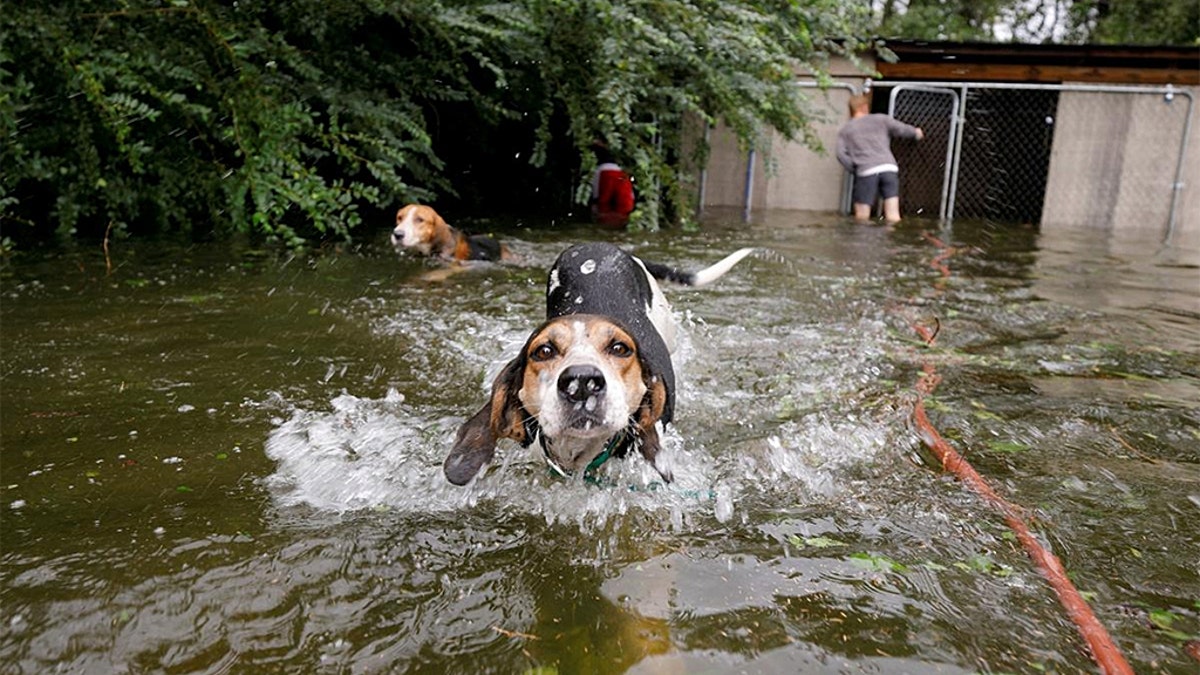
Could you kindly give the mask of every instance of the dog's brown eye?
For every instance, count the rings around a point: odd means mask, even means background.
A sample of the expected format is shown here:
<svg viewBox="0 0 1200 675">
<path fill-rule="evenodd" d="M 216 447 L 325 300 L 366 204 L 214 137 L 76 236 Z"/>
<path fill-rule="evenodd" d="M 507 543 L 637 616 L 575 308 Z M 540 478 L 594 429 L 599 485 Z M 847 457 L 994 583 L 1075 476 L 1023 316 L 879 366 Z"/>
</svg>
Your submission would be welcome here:
<svg viewBox="0 0 1200 675">
<path fill-rule="evenodd" d="M 614 341 L 608 348 L 609 353 L 618 357 L 627 357 L 632 355 L 633 351 L 631 347 L 624 342 L 618 341 Z"/>
<path fill-rule="evenodd" d="M 552 343 L 545 343 L 534 349 L 530 356 L 534 361 L 545 361 L 555 357 L 558 352 Z"/>
</svg>

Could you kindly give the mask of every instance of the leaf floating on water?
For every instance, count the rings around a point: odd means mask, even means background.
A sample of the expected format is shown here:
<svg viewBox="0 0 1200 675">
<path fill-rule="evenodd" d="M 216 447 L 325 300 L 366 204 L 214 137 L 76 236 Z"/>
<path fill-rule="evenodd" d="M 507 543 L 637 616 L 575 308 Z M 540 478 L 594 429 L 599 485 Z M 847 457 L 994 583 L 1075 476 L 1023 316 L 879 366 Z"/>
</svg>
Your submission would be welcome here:
<svg viewBox="0 0 1200 675">
<path fill-rule="evenodd" d="M 849 555 L 849 560 L 854 564 L 869 570 L 885 572 L 907 572 L 907 567 L 885 556 L 872 554 L 864 552 L 860 552 Z"/>
<path fill-rule="evenodd" d="M 846 543 L 829 537 L 822 536 L 802 538 L 796 535 L 790 535 L 788 541 L 794 546 L 801 548 L 809 547 L 814 548 L 829 548 L 846 545 Z"/>
<path fill-rule="evenodd" d="M 955 562 L 953 566 L 963 571 L 974 572 L 980 572 L 989 574 L 999 577 L 1006 577 L 1012 575 L 1012 569 L 1009 567 L 996 562 L 986 555 L 974 555 L 969 560 L 962 562 Z"/>
<path fill-rule="evenodd" d="M 1173 639 L 1182 642 L 1186 642 L 1197 638 L 1196 636 L 1190 635 L 1174 628 L 1174 623 L 1178 617 L 1172 612 L 1168 610 L 1153 610 L 1148 613 L 1148 619 L 1152 628 Z"/>
<path fill-rule="evenodd" d="M 1149 621 L 1154 627 L 1162 629 L 1170 629 L 1175 621 L 1176 617 L 1173 613 L 1168 610 L 1153 610 L 1148 613 Z"/>
</svg>

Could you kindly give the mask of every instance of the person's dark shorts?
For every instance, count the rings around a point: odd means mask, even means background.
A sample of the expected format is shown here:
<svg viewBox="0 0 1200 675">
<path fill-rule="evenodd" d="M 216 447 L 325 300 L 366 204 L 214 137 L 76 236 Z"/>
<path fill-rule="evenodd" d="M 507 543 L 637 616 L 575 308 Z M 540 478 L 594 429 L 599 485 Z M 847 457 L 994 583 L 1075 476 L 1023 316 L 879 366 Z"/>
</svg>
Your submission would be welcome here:
<svg viewBox="0 0 1200 675">
<path fill-rule="evenodd" d="M 869 176 L 855 176 L 853 190 L 853 202 L 859 204 L 874 204 L 878 195 L 886 199 L 899 196 L 899 186 L 898 173 L 893 171 L 885 171 Z"/>
</svg>

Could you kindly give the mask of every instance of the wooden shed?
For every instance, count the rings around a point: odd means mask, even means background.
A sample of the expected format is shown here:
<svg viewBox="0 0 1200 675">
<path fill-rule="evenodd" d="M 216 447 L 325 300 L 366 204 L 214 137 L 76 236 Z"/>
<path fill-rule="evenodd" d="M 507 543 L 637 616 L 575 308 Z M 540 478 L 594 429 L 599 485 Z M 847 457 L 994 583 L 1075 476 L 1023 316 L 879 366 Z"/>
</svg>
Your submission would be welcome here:
<svg viewBox="0 0 1200 675">
<path fill-rule="evenodd" d="M 1000 82 L 1056 84 L 1069 83 L 1200 86 L 1200 47 L 1075 45 L 1039 45 L 1004 43 L 961 43 L 918 41 L 888 41 L 887 46 L 899 57 L 895 63 L 877 62 L 880 79 L 959 82 Z"/>
</svg>

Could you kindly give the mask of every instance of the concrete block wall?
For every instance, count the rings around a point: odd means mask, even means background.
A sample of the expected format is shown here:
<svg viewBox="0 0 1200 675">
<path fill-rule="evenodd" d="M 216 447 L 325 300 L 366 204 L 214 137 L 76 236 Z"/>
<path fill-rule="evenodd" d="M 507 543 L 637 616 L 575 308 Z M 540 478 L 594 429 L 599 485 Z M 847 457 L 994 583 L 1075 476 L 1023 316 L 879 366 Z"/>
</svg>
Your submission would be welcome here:
<svg viewBox="0 0 1200 675">
<path fill-rule="evenodd" d="M 844 174 L 834 155 L 837 131 L 848 118 L 847 102 L 853 91 L 859 90 L 866 76 L 859 67 L 845 59 L 834 59 L 828 69 L 837 85 L 826 90 L 804 85 L 801 92 L 808 100 L 815 134 L 823 148 L 813 150 L 800 141 L 789 141 L 770 130 L 766 149 L 756 154 L 750 203 L 753 209 L 772 208 L 823 211 L 836 211 L 841 209 Z M 729 129 L 718 126 L 710 135 L 711 152 L 707 168 L 703 207 L 746 207 L 747 153 L 739 148 Z M 797 82 L 814 83 L 809 73 L 799 72 Z M 867 60 L 863 67 L 873 68 L 873 61 Z"/>
<path fill-rule="evenodd" d="M 851 89 L 839 88 L 824 90 L 806 88 L 803 93 L 809 98 L 810 108 L 818 117 L 814 133 L 821 143 L 823 152 L 814 151 L 800 142 L 787 140 L 776 136 L 771 146 L 771 153 L 764 158 L 768 165 L 763 181 L 764 201 L 773 208 L 805 210 L 834 211 L 840 210 L 845 172 L 835 158 L 836 139 L 839 128 L 848 119 L 847 104 L 852 93 Z"/>
<path fill-rule="evenodd" d="M 705 179 L 703 208 L 712 206 L 721 207 L 743 207 L 745 200 L 745 182 L 748 153 L 740 149 L 735 135 L 727 127 L 719 126 L 711 131 L 709 140 L 710 148 Z"/>
<path fill-rule="evenodd" d="M 1135 231 L 1165 237 L 1168 231 L 1172 189 L 1187 111 L 1187 98 L 1177 95 L 1168 103 L 1161 94 L 1122 94 L 1062 91 L 1059 100 L 1041 227 L 1045 230 L 1054 228 Z M 1200 186 L 1192 184 L 1200 179 L 1200 140 L 1196 138 L 1197 118 L 1200 113 L 1200 89 L 1188 89 L 1198 99 L 1192 110 L 1192 132 L 1184 152 L 1182 189 L 1177 197 L 1175 235 L 1200 241 Z"/>
</svg>

